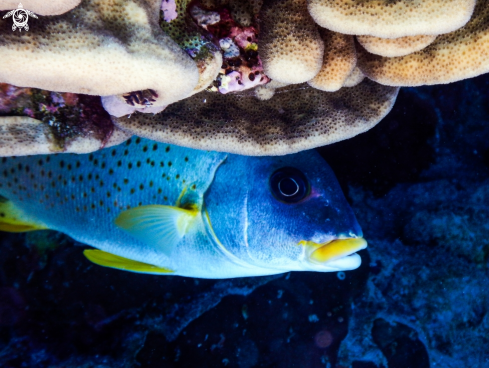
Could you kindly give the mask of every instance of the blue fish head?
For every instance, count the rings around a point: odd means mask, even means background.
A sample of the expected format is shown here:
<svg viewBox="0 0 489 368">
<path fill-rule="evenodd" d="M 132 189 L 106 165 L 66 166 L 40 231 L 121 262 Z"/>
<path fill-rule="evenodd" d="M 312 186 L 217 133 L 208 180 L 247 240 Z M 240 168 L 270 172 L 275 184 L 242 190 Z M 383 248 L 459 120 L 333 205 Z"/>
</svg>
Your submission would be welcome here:
<svg viewBox="0 0 489 368">
<path fill-rule="evenodd" d="M 335 271 L 358 268 L 362 260 L 355 252 L 366 247 L 366 243 L 362 236 L 362 231 L 331 169 L 316 151 L 306 151 L 296 154 L 277 157 L 247 157 L 230 155 L 217 170 L 214 180 L 205 195 L 204 203 L 206 210 L 209 228 L 216 241 L 239 261 L 253 267 L 273 269 L 278 272 L 294 270 Z"/>
</svg>

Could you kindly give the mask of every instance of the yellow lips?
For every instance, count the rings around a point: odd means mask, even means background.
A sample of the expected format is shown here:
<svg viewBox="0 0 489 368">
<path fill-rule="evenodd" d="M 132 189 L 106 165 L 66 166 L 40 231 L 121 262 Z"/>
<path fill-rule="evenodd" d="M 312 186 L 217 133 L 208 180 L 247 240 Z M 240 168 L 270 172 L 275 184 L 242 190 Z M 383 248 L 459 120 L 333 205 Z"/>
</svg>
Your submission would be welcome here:
<svg viewBox="0 0 489 368">
<path fill-rule="evenodd" d="M 298 243 L 306 248 L 306 253 L 310 261 L 322 264 L 348 256 L 358 251 L 367 247 L 367 241 L 363 238 L 348 238 L 346 239 L 336 239 L 326 243 L 317 243 L 310 241 L 301 241 Z"/>
</svg>

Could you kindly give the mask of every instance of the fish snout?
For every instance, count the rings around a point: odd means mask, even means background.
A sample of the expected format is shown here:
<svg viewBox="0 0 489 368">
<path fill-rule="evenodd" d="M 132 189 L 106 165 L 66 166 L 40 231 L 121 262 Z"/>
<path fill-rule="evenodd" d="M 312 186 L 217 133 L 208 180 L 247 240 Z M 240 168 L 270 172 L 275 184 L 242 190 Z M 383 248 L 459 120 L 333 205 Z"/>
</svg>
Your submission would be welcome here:
<svg viewBox="0 0 489 368">
<path fill-rule="evenodd" d="M 362 237 L 339 238 L 323 243 L 317 243 L 310 241 L 300 241 L 299 244 L 303 246 L 305 251 L 305 261 L 308 267 L 316 270 L 331 271 L 351 270 L 359 267 L 361 263 L 361 257 L 355 252 L 367 248 L 367 241 Z"/>
</svg>

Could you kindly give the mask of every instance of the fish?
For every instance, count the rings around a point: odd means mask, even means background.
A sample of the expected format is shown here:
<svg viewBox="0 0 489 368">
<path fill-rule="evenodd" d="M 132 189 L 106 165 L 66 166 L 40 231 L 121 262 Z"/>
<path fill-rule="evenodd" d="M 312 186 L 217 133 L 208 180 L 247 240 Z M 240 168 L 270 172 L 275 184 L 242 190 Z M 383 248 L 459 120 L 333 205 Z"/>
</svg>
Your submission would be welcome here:
<svg viewBox="0 0 489 368">
<path fill-rule="evenodd" d="M 331 169 L 320 155 L 313 150 L 284 156 L 254 157 L 198 150 L 160 143 L 133 136 L 123 144 L 87 154 L 62 153 L 43 155 L 4 157 L 0 159 L 0 231 L 21 232 L 47 229 L 59 231 L 90 247 L 83 251 L 87 259 L 100 266 L 141 273 L 215 279 L 279 274 L 291 271 L 335 272 L 354 269 L 360 266 L 361 258 L 356 252 L 368 246 L 360 227 Z"/>
</svg>

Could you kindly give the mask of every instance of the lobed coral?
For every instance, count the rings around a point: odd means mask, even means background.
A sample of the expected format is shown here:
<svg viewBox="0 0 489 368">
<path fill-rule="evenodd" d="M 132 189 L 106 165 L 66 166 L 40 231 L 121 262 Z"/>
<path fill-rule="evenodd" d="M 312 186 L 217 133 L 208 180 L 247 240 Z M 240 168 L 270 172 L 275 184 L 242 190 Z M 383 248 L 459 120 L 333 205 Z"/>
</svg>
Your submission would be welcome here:
<svg viewBox="0 0 489 368">
<path fill-rule="evenodd" d="M 65 14 L 40 19 L 27 34 L 12 33 L 6 24 L 0 25 L 0 49 L 4 63 L 0 67 L 0 82 L 58 92 L 84 93 L 101 96 L 103 105 L 118 125 L 130 132 L 177 144 L 195 146 L 194 141 L 200 135 L 198 127 L 178 127 L 176 134 L 155 131 L 166 126 L 164 111 L 158 118 L 136 118 L 129 124 L 121 117 L 141 113 L 159 114 L 171 104 L 178 103 L 172 109 L 190 103 L 191 107 L 177 115 L 182 123 L 194 118 L 202 100 L 220 101 L 213 107 L 222 111 L 213 115 L 206 110 L 199 111 L 208 115 L 201 118 L 212 125 L 211 116 L 226 125 L 219 133 L 225 144 L 217 145 L 207 136 L 198 147 L 230 150 L 245 154 L 284 154 L 351 137 L 356 134 L 343 127 L 341 121 L 333 123 L 334 108 L 326 119 L 330 128 L 318 134 L 311 126 L 324 120 L 302 124 L 308 131 L 290 131 L 297 136 L 292 146 L 284 134 L 269 136 L 270 121 L 282 121 L 279 107 L 299 91 L 316 89 L 325 94 L 315 101 L 332 101 L 337 98 L 326 93 L 356 86 L 366 77 L 386 86 L 408 86 L 451 82 L 487 72 L 488 0 L 406 1 L 366 0 L 266 0 L 140 0 L 82 0 L 78 6 L 73 0 L 62 3 L 67 7 L 77 6 Z M 230 114 L 236 121 L 249 121 L 255 106 L 261 112 L 271 107 L 276 115 L 266 122 L 255 116 L 253 133 L 246 129 L 237 134 L 227 114 L 238 99 L 244 99 L 242 115 Z M 363 113 L 374 105 L 392 106 L 396 94 L 389 92 L 390 102 L 364 99 Z M 357 92 L 345 90 L 341 94 L 341 105 L 351 106 Z M 361 115 L 356 118 L 374 125 L 389 111 L 388 107 L 373 120 L 371 116 Z M 305 107 L 292 103 L 290 113 L 299 115 Z M 311 87 L 282 88 L 287 85 L 305 82 Z M 205 90 L 230 97 L 199 95 Z M 344 116 L 357 114 L 359 110 L 349 110 Z M 158 120 L 148 131 L 149 120 Z M 256 139 L 259 129 L 264 138 Z M 252 142 L 257 149 L 251 149 L 247 142 Z M 252 88 L 254 93 L 241 93 Z M 187 103 L 176 102 L 191 98 Z M 321 106 L 312 106 L 314 112 Z"/>
<path fill-rule="evenodd" d="M 52 92 L 31 88 L 20 88 L 5 84 L 0 84 L 0 156 L 5 156 L 63 152 L 84 153 L 120 143 L 129 138 L 129 134 L 122 131 L 113 125 L 108 114 L 101 106 L 97 97 L 77 94 Z"/>
</svg>

